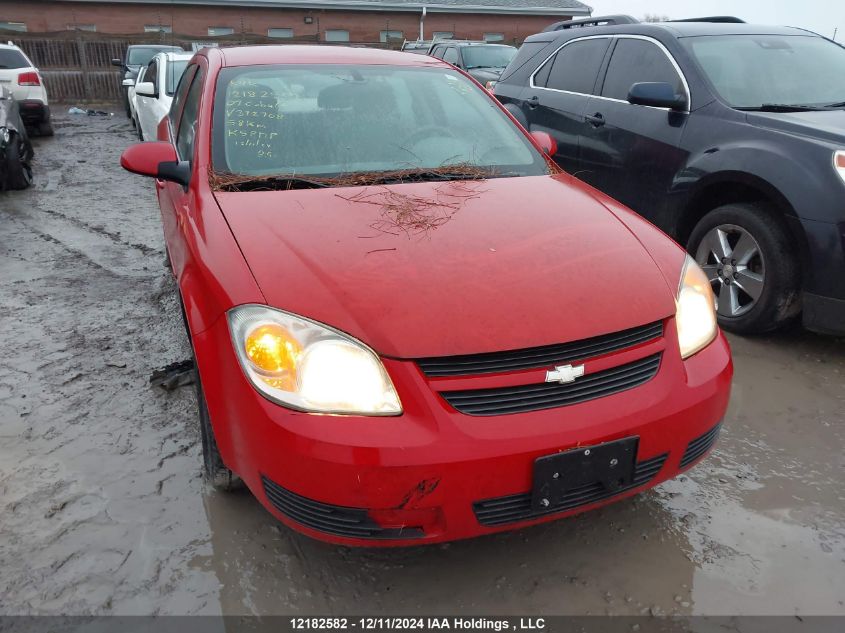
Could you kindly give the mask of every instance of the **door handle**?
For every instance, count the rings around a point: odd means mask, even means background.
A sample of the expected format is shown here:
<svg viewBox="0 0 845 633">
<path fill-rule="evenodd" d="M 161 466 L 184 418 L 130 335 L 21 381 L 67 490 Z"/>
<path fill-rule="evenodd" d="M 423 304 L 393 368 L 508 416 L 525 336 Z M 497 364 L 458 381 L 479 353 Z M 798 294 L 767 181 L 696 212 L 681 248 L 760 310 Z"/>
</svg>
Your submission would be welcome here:
<svg viewBox="0 0 845 633">
<path fill-rule="evenodd" d="M 585 115 L 584 119 L 591 125 L 596 128 L 603 126 L 606 122 L 604 116 L 598 112 L 593 115 Z"/>
<path fill-rule="evenodd" d="M 539 104 L 539 98 L 536 94 L 532 97 L 526 102 L 529 109 L 535 109 Z"/>
</svg>

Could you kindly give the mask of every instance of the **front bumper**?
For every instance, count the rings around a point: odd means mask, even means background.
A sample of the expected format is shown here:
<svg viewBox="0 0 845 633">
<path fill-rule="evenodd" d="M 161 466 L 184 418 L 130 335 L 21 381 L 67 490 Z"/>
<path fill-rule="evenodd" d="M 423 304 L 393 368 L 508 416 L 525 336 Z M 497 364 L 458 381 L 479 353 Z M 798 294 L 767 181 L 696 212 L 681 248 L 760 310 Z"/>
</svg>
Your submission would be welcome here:
<svg viewBox="0 0 845 633">
<path fill-rule="evenodd" d="M 262 504 L 283 523 L 314 538 L 349 545 L 409 545 L 467 538 L 560 518 L 629 496 L 672 477 L 693 464 L 711 448 L 728 403 L 732 370 L 729 348 L 722 334 L 703 351 L 683 362 L 678 354 L 673 320 L 667 321 L 665 336 L 656 344 L 639 346 L 625 353 L 642 356 L 662 352 L 661 368 L 651 380 L 630 390 L 586 402 L 539 411 L 482 417 L 459 413 L 448 405 L 437 390 L 464 388 L 465 378 L 428 379 L 413 361 L 384 360 L 404 407 L 403 416 L 380 418 L 316 415 L 287 410 L 262 398 L 245 379 L 235 357 L 225 318 L 220 318 L 214 326 L 194 337 L 194 346 L 218 446 L 227 465 L 238 473 Z M 577 491 L 577 504 L 563 499 L 544 513 L 533 513 L 525 500 L 532 487 L 533 463 L 537 457 L 632 436 L 639 437 L 635 478 L 631 485 L 610 495 L 594 490 Z M 587 360 L 587 373 L 594 371 Z"/>
<path fill-rule="evenodd" d="M 845 335 L 845 222 L 832 223 L 803 220 L 802 224 L 807 238 L 809 259 L 807 263 L 808 275 L 806 286 L 802 298 L 803 306 L 802 321 L 807 329 L 820 333 L 840 336 Z"/>
</svg>

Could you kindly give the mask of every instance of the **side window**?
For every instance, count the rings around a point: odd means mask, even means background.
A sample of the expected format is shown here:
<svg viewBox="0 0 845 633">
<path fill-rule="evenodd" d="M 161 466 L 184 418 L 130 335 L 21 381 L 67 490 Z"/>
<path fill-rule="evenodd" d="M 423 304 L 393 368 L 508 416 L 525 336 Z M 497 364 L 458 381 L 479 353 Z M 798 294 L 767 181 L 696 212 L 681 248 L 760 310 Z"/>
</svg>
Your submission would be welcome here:
<svg viewBox="0 0 845 633">
<path fill-rule="evenodd" d="M 181 160 L 193 160 L 193 155 L 200 99 L 203 83 L 202 72 L 197 72 L 189 90 L 185 98 L 184 105 L 178 128 L 176 145 L 178 154 Z"/>
<path fill-rule="evenodd" d="M 444 46 L 436 46 L 433 50 L 431 54 L 433 56 L 437 58 L 442 59 L 445 48 Z"/>
<path fill-rule="evenodd" d="M 198 67 L 194 64 L 187 67 L 180 80 L 173 98 L 169 114 L 170 119 L 173 124 L 175 130 L 175 124 L 178 119 L 179 111 L 191 84 L 194 74 Z"/>
<path fill-rule="evenodd" d="M 551 65 L 546 83 L 547 88 L 555 89 L 584 94 L 592 94 L 598 73 L 610 42 L 608 37 L 576 41 L 563 47 L 553 59 L 549 61 Z"/>
<path fill-rule="evenodd" d="M 638 39 L 624 38 L 618 40 L 608 67 L 601 95 L 610 98 L 626 100 L 631 86 L 639 82 L 666 82 L 673 86 L 677 94 L 684 94 L 684 87 L 680 76 L 665 52 L 652 42 Z"/>
<path fill-rule="evenodd" d="M 159 88 L 158 73 L 157 61 L 153 60 L 148 66 L 144 76 L 145 76 L 145 80 L 153 84 L 154 90 L 157 94 Z"/>
<path fill-rule="evenodd" d="M 459 57 L 457 49 L 454 47 L 448 47 L 445 52 L 442 59 L 450 64 L 457 65 L 459 61 Z"/>
</svg>

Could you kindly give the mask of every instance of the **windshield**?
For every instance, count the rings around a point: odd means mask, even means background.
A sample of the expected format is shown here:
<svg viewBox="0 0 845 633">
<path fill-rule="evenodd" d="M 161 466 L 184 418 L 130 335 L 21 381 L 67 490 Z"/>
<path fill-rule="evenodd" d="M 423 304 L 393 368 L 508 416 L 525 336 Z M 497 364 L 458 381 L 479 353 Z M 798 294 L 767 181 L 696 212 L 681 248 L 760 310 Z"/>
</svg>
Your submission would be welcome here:
<svg viewBox="0 0 845 633">
<path fill-rule="evenodd" d="M 133 48 L 129 50 L 127 65 L 139 66 L 148 64 L 154 56 L 163 50 L 159 48 Z"/>
<path fill-rule="evenodd" d="M 12 49 L 0 49 L 0 69 L 13 69 L 26 68 L 30 66 L 26 59 L 19 51 Z"/>
<path fill-rule="evenodd" d="M 180 79 L 186 68 L 189 60 L 179 60 L 175 61 L 172 61 L 168 64 L 166 94 L 171 97 L 175 92 Z"/>
<path fill-rule="evenodd" d="M 758 108 L 768 104 L 821 106 L 845 102 L 845 49 L 823 38 L 814 36 L 726 35 L 682 38 L 683 45 L 692 53 L 723 100 L 733 107 L 744 108 Z"/>
<path fill-rule="evenodd" d="M 497 175 L 535 175 L 549 173 L 544 158 L 483 90 L 453 70 L 410 67 L 332 65 L 301 65 L 223 69 L 218 77 L 213 136 L 214 170 L 247 175 L 308 175 L 333 176 L 402 170 L 426 170 L 455 166 L 486 169 Z"/>
<path fill-rule="evenodd" d="M 463 56 L 467 69 L 480 68 L 505 68 L 515 56 L 517 52 L 516 48 L 508 46 L 499 45 L 497 46 L 468 46 L 463 49 Z"/>
</svg>

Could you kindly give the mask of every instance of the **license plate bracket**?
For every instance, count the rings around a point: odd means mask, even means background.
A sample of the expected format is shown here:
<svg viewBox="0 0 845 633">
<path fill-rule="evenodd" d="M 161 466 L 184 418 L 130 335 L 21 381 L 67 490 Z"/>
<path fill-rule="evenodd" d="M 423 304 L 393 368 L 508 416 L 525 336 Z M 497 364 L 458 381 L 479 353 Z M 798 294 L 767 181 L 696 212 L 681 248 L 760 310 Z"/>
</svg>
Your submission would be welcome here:
<svg viewBox="0 0 845 633">
<path fill-rule="evenodd" d="M 593 446 L 581 447 L 553 455 L 537 458 L 534 463 L 532 498 L 532 510 L 543 511 L 558 504 L 566 493 L 589 486 L 600 485 L 602 490 L 611 493 L 632 484 L 639 437 L 630 437 Z"/>
</svg>

